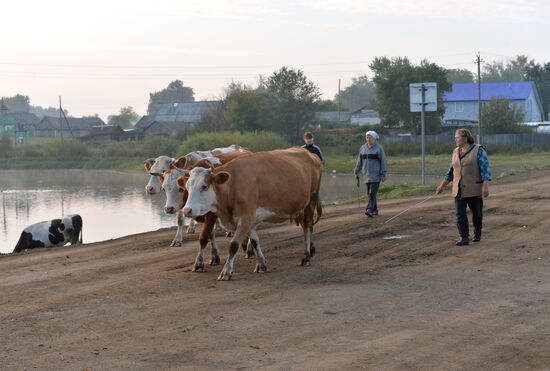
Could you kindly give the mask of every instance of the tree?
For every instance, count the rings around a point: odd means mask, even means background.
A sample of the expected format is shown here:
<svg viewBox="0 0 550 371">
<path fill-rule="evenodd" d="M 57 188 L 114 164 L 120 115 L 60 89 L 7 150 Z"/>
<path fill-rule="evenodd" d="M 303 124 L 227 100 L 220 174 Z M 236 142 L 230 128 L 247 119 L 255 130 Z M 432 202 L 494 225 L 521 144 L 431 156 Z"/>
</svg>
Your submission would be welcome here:
<svg viewBox="0 0 550 371">
<path fill-rule="evenodd" d="M 340 105 L 342 110 L 354 111 L 366 106 L 368 108 L 374 108 L 375 102 L 375 91 L 373 82 L 368 79 L 367 75 L 361 75 L 355 78 L 352 78 L 352 84 L 340 92 Z M 335 96 L 335 101 L 338 102 L 338 95 Z"/>
<path fill-rule="evenodd" d="M 226 98 L 227 109 L 224 117 L 230 130 L 242 132 L 249 131 L 258 131 L 269 130 L 272 122 L 270 106 L 268 96 L 264 93 L 260 91 L 245 87 L 234 89 Z"/>
<path fill-rule="evenodd" d="M 285 66 L 272 74 L 265 82 L 265 88 L 270 98 L 270 102 L 277 113 L 274 123 L 274 130 L 294 143 L 298 143 L 301 139 L 304 130 L 308 128 L 313 124 L 317 101 L 321 95 L 317 86 L 312 82 L 308 80 L 303 71 L 290 68 Z"/>
<path fill-rule="evenodd" d="M 170 83 L 168 87 L 158 92 L 150 93 L 150 98 L 147 111 L 148 115 L 155 116 L 157 109 L 156 105 L 164 103 L 175 103 L 194 102 L 194 93 L 192 88 L 183 85 L 182 81 L 176 80 Z"/>
<path fill-rule="evenodd" d="M 522 110 L 514 105 L 508 99 L 494 99 L 482 106 L 481 117 L 482 115 L 483 134 L 509 134 L 530 132 L 530 129 L 519 125 L 523 120 L 524 115 Z"/>
<path fill-rule="evenodd" d="M 497 61 L 483 65 L 482 82 L 506 82 L 525 81 L 527 66 L 531 63 L 526 55 L 518 55 L 514 59 L 510 60 L 505 63 L 501 61 Z"/>
<path fill-rule="evenodd" d="M 526 68 L 526 80 L 530 81 L 534 81 L 540 96 L 542 102 L 543 110 L 543 120 L 548 119 L 548 115 L 550 111 L 550 61 L 542 65 L 538 63 L 535 63 L 532 59 L 529 63 Z"/>
<path fill-rule="evenodd" d="M 338 111 L 339 107 L 341 109 L 335 101 L 330 99 L 324 99 L 318 101 L 316 110 L 320 112 L 323 112 Z"/>
<path fill-rule="evenodd" d="M 139 118 L 138 114 L 135 112 L 131 106 L 127 106 L 120 109 L 120 113 L 117 115 L 110 115 L 108 118 L 108 125 L 118 125 L 123 129 L 127 129 L 132 128 L 133 125 Z"/>
<path fill-rule="evenodd" d="M 472 72 L 466 69 L 448 69 L 446 70 L 446 74 L 447 80 L 448 80 L 452 83 L 470 83 L 474 82 L 474 77 Z"/>
<path fill-rule="evenodd" d="M 224 116 L 226 109 L 226 102 L 222 102 L 222 104 L 219 104 L 212 107 L 212 109 L 202 115 L 200 121 L 198 122 L 196 131 L 201 132 L 218 132 L 222 131 L 227 130 L 227 125 Z M 189 132 L 188 134 L 193 133 Z"/>
<path fill-rule="evenodd" d="M 3 97 L 4 104 L 6 108 L 7 108 L 9 112 L 21 112 L 28 113 L 30 110 L 30 100 L 28 96 L 25 96 L 18 94 L 12 97 Z"/>
<path fill-rule="evenodd" d="M 419 66 L 413 66 L 407 58 L 398 57 L 390 59 L 386 57 L 380 57 L 374 59 L 370 66 L 375 75 L 373 79 L 376 89 L 376 105 L 383 125 L 392 127 L 402 124 L 409 129 L 415 132 L 420 132 L 420 114 L 410 114 L 410 99 L 409 84 L 421 82 L 436 82 L 438 94 L 438 108 L 436 112 L 426 114 L 426 134 L 440 132 L 441 120 L 445 110 L 442 99 L 442 92 L 450 90 L 451 84 L 447 79 L 445 69 L 433 63 L 423 60 Z"/>
<path fill-rule="evenodd" d="M 59 115 L 59 108 L 53 107 L 49 107 L 45 108 L 40 106 L 32 106 L 31 104 L 30 109 L 30 113 L 34 113 L 37 117 L 41 118 L 45 116 L 56 117 L 60 116 Z M 69 116 L 69 112 L 67 109 L 63 109 L 65 116 Z"/>
</svg>

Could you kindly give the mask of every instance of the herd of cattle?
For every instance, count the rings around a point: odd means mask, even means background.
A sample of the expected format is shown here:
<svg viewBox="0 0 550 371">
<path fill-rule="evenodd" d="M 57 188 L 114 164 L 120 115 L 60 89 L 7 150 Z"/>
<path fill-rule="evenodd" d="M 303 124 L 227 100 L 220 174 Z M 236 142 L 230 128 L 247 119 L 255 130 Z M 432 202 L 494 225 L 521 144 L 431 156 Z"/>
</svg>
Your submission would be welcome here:
<svg viewBox="0 0 550 371">
<path fill-rule="evenodd" d="M 194 231 L 195 222 L 203 223 L 199 238 L 199 249 L 192 271 L 201 272 L 205 270 L 205 249 L 210 240 L 212 255 L 210 265 L 220 265 L 219 251 L 215 238 L 215 227 L 219 221 L 232 236 L 227 260 L 217 280 L 231 280 L 235 257 L 241 245 L 247 252 L 247 257 L 256 256 L 257 262 L 254 272 L 265 272 L 267 268 L 256 227 L 261 222 L 276 222 L 293 221 L 304 229 L 305 251 L 300 265 L 308 265 L 315 250 L 312 240 L 313 227 L 323 213 L 319 194 L 322 171 L 322 164 L 319 158 L 301 147 L 255 153 L 235 145 L 206 151 L 195 151 L 176 159 L 165 156 L 145 160 L 145 169 L 151 176 L 144 190 L 151 195 L 164 192 L 166 199 L 164 211 L 169 214 L 177 214 L 177 232 L 170 246 L 182 246 L 185 226 L 189 224 L 188 233 Z M 59 219 L 35 224 L 24 229 L 14 252 L 37 247 L 49 247 L 82 242 L 82 219 L 77 215 L 69 215 Z"/>
</svg>

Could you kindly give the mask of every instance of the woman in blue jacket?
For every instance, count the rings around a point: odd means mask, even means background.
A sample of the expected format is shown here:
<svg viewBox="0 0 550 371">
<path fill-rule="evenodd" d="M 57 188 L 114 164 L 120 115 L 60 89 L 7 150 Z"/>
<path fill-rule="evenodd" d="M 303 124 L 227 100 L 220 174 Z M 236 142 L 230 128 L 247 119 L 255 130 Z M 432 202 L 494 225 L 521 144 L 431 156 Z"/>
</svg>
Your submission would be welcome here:
<svg viewBox="0 0 550 371">
<path fill-rule="evenodd" d="M 368 204 L 364 213 L 370 217 L 378 215 L 378 210 L 376 198 L 380 183 L 385 181 L 387 172 L 387 159 L 384 150 L 378 143 L 379 135 L 374 131 L 367 131 L 365 135 L 366 143 L 361 146 L 354 171 L 359 185 L 359 174 L 362 174 L 365 183 L 367 187 L 368 195 Z"/>
</svg>

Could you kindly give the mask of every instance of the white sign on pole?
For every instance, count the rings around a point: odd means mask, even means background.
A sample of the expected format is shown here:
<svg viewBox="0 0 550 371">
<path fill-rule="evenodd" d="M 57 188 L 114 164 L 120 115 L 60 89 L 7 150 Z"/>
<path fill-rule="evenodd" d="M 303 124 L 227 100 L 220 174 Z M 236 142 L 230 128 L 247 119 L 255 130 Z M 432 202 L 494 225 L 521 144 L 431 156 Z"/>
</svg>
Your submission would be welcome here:
<svg viewBox="0 0 550 371">
<path fill-rule="evenodd" d="M 410 89 L 410 112 L 422 112 L 422 86 L 425 90 L 424 99 L 424 112 L 432 112 L 437 111 L 437 83 L 433 82 L 428 82 L 426 83 L 412 83 L 409 85 Z"/>
</svg>

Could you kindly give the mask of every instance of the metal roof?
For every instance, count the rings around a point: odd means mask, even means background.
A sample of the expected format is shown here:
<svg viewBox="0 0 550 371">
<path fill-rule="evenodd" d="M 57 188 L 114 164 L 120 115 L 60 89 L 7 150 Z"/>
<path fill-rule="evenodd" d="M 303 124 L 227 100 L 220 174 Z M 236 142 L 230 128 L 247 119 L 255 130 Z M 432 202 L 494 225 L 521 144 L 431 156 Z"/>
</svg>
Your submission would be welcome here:
<svg viewBox="0 0 550 371">
<path fill-rule="evenodd" d="M 531 92 L 535 87 L 534 82 L 530 81 L 524 82 L 481 82 L 481 101 L 489 101 L 492 99 L 501 98 L 511 100 L 524 100 L 528 98 Z M 477 101 L 477 83 L 453 83 L 452 87 L 452 91 L 443 93 L 443 99 L 445 102 L 468 101 Z"/>
</svg>

